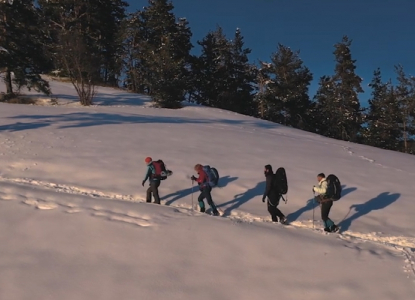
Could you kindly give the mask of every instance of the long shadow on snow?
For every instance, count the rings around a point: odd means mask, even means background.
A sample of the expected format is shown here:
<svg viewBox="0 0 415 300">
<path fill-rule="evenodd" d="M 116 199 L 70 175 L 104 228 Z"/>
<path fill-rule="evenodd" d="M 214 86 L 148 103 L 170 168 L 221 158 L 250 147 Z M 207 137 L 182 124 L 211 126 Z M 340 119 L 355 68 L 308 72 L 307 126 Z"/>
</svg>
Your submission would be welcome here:
<svg viewBox="0 0 415 300">
<path fill-rule="evenodd" d="M 79 97 L 74 95 L 58 94 L 53 94 L 50 96 L 59 100 L 64 100 L 69 101 L 75 103 L 79 102 Z"/>
<path fill-rule="evenodd" d="M 243 193 L 235 195 L 233 200 L 217 205 L 217 207 L 223 207 L 229 205 L 231 205 L 224 210 L 223 216 L 229 216 L 233 210 L 238 208 L 245 203 L 249 201 L 255 197 L 261 195 L 263 195 L 265 188 L 266 184 L 264 180 L 263 182 L 258 183 L 254 188 L 250 189 Z"/>
<path fill-rule="evenodd" d="M 151 101 L 149 96 L 143 96 L 139 94 L 131 93 L 126 92 L 128 91 L 118 90 L 114 89 L 114 92 L 119 92 L 115 95 L 110 93 L 102 93 L 98 92 L 93 101 L 93 105 L 108 106 L 121 106 L 125 105 L 130 106 L 141 106 Z M 60 100 L 68 101 L 74 103 L 78 103 L 80 98 L 76 95 L 58 94 L 54 94 L 51 96 Z"/>
<path fill-rule="evenodd" d="M 401 194 L 397 193 L 391 194 L 388 192 L 384 192 L 362 204 L 355 204 L 349 207 L 351 209 L 355 208 L 355 212 L 353 215 L 339 223 L 342 232 L 348 230 L 353 222 L 359 218 L 368 214 L 374 210 L 380 210 L 385 208 L 393 203 L 398 200 Z"/>
<path fill-rule="evenodd" d="M 298 219 L 303 213 L 310 211 L 314 208 L 318 207 L 318 203 L 312 198 L 308 200 L 307 200 L 306 204 L 307 205 L 294 212 L 287 215 L 287 220 L 290 221 L 294 221 Z M 345 185 L 342 185 L 342 197 L 358 189 L 354 187 L 346 188 L 345 189 Z M 318 215 L 320 215 L 320 212 L 317 212 Z M 341 201 L 341 200 L 342 199 L 338 200 Z"/>
<path fill-rule="evenodd" d="M 110 94 L 98 94 L 98 95 L 94 101 L 94 104 L 102 106 L 124 106 L 122 105 L 131 106 L 141 106 L 151 101 L 149 96 L 142 96 L 138 94 L 136 94 L 132 93 L 127 95 L 125 91 L 124 94 L 118 95 L 117 96 L 115 100 L 114 95 Z"/>
<path fill-rule="evenodd" d="M 196 184 L 195 186 L 175 192 L 162 197 L 161 196 L 161 200 L 165 200 L 171 197 L 174 197 L 171 199 L 166 201 L 165 205 L 169 205 L 178 200 L 185 197 L 189 196 L 194 192 L 198 192 L 198 188 Z M 220 188 L 224 187 L 230 183 L 238 179 L 238 177 L 235 177 L 225 176 L 220 178 L 218 186 Z M 197 202 L 197 195 L 194 199 L 195 202 Z M 213 199 L 214 201 L 214 196 Z"/>
<path fill-rule="evenodd" d="M 0 131 L 7 131 L 11 132 L 18 131 L 22 131 L 31 129 L 35 129 L 49 126 L 50 125 L 49 122 L 40 122 L 30 123 L 26 123 L 16 122 L 18 123 L 4 125 L 0 126 Z"/>
<path fill-rule="evenodd" d="M 210 119 L 162 116 L 146 115 L 135 114 L 125 115 L 110 113 L 97 113 L 92 111 L 90 112 L 81 112 L 56 115 L 21 115 L 10 117 L 10 119 L 26 119 L 33 120 L 33 123 L 27 122 L 27 126 L 18 128 L 14 128 L 16 124 L 12 124 L 4 125 L 5 130 L 12 128 L 14 131 L 18 131 L 32 128 L 36 128 L 42 124 L 41 126 L 45 126 L 55 124 L 58 122 L 65 123 L 59 126 L 59 128 L 75 128 L 116 124 L 135 124 L 148 123 L 153 124 L 157 123 L 180 124 L 210 124 L 219 123 L 240 126 L 255 126 L 267 129 L 276 128 L 282 125 L 252 118 L 247 120 Z"/>
</svg>

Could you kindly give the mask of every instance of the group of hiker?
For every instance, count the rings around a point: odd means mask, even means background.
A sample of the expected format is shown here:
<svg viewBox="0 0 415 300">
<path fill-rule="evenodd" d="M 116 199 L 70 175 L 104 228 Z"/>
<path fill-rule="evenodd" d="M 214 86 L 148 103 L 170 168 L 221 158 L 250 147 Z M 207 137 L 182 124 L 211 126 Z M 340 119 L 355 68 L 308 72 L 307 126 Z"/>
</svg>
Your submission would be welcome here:
<svg viewBox="0 0 415 300">
<path fill-rule="evenodd" d="M 286 176 L 284 168 L 280 168 L 274 173 L 271 165 L 267 164 L 264 169 L 264 174 L 266 178 L 266 185 L 262 200 L 264 203 L 267 199 L 267 208 L 273 222 L 279 222 L 283 224 L 287 224 L 287 218 L 278 207 L 280 201 L 284 194 L 286 194 L 288 189 Z M 318 193 L 313 199 L 319 204 L 321 211 L 321 215 L 324 225 L 324 231 L 329 232 L 337 232 L 339 228 L 329 217 L 329 213 L 334 201 L 340 199 L 341 186 L 337 177 L 331 174 L 327 179 L 324 173 L 319 173 L 317 176 L 318 185 L 312 188 L 313 193 Z M 219 214 L 211 195 L 212 187 L 218 184 L 219 175 L 216 169 L 208 166 L 203 166 L 197 163 L 194 168 L 199 177 L 193 175 L 190 179 L 198 184 L 200 194 L 198 197 L 198 203 L 200 208 L 200 212 L 206 212 L 204 201 L 206 199 L 210 207 L 213 215 L 218 216 Z M 154 203 L 160 204 L 160 198 L 158 190 L 161 180 L 165 179 L 172 174 L 172 171 L 167 170 L 162 160 L 153 161 L 151 157 L 145 157 L 145 163 L 147 167 L 145 178 L 142 182 L 143 187 L 148 179 L 149 185 L 146 196 L 146 202 L 151 203 L 152 197 L 154 197 Z"/>
</svg>

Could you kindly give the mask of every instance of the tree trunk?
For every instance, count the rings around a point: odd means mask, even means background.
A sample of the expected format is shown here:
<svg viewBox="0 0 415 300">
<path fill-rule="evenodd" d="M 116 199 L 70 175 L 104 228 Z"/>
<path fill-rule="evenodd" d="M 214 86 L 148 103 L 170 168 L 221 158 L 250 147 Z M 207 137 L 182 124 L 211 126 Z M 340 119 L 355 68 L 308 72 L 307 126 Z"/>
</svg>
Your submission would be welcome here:
<svg viewBox="0 0 415 300">
<path fill-rule="evenodd" d="M 7 94 L 12 94 L 13 92 L 12 80 L 11 73 L 11 72 L 8 67 L 6 70 L 5 82 L 7 90 Z"/>
<path fill-rule="evenodd" d="M 408 153 L 408 140 L 406 127 L 406 123 L 404 120 L 403 125 L 403 130 L 404 146 L 404 152 L 407 153 Z"/>
<path fill-rule="evenodd" d="M 261 79 L 260 82 L 260 92 L 259 90 L 260 98 L 260 109 L 261 119 L 264 119 L 264 109 L 265 111 L 264 107 L 263 92 L 263 83 Z"/>
</svg>

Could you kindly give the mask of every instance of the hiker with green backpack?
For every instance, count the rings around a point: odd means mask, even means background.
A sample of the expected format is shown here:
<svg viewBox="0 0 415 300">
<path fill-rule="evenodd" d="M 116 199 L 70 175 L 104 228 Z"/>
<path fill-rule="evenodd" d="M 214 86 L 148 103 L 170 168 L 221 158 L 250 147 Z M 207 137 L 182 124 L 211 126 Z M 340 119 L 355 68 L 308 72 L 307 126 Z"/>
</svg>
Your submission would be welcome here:
<svg viewBox="0 0 415 300">
<path fill-rule="evenodd" d="M 341 187 L 340 182 L 336 176 L 332 174 L 326 178 L 324 172 L 317 175 L 318 186 L 313 186 L 313 193 L 317 192 L 319 195 L 315 196 L 315 200 L 320 204 L 321 212 L 321 216 L 324 223 L 324 231 L 329 232 L 337 232 L 340 228 L 329 218 L 329 214 L 334 201 L 340 198 L 341 191 Z"/>
</svg>

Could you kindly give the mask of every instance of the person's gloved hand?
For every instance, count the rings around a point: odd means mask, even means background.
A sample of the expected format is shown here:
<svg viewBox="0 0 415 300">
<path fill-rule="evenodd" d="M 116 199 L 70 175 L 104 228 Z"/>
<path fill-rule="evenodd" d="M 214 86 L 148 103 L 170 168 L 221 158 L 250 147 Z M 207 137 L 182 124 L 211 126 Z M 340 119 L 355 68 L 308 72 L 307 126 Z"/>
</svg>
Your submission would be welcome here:
<svg viewBox="0 0 415 300">
<path fill-rule="evenodd" d="M 265 202 L 266 197 L 265 196 L 262 198 L 262 202 Z"/>
<path fill-rule="evenodd" d="M 142 181 L 142 185 L 144 188 L 145 182 L 145 181 Z"/>
<path fill-rule="evenodd" d="M 315 192 L 315 189 L 314 191 L 315 187 L 316 186 L 313 186 L 312 191 Z"/>
<path fill-rule="evenodd" d="M 193 174 L 191 178 L 193 181 L 196 181 L 196 178 Z"/>
</svg>

